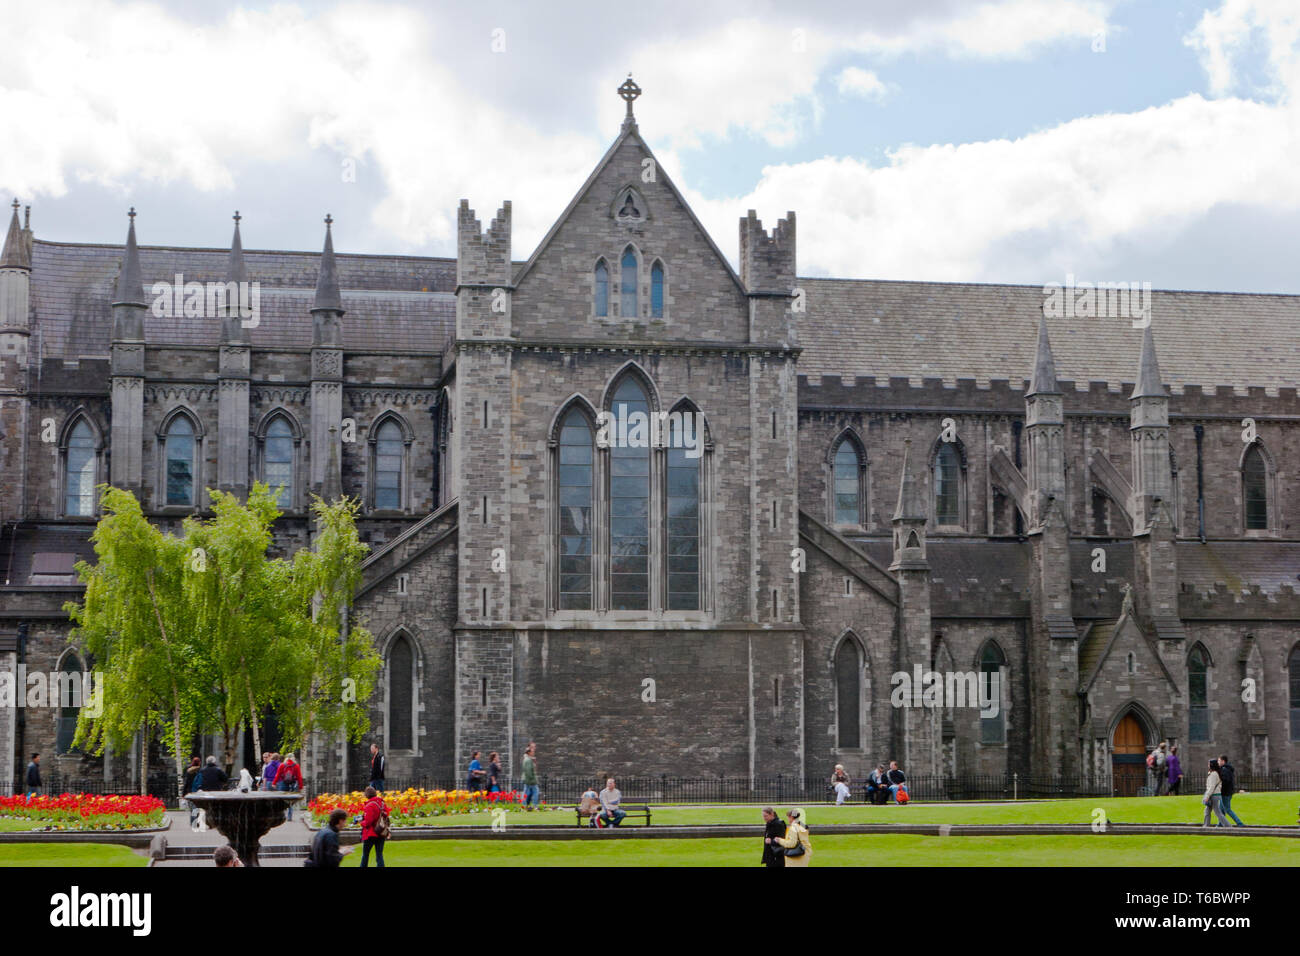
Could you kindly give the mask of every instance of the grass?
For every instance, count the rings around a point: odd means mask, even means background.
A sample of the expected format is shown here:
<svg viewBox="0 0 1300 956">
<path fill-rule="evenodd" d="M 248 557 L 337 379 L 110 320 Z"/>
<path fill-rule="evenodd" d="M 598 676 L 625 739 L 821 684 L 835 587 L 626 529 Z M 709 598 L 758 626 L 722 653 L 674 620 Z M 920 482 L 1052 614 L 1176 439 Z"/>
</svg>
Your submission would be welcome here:
<svg viewBox="0 0 1300 956">
<path fill-rule="evenodd" d="M 66 843 L 31 843 L 27 844 L 0 844 L 0 868 L 9 867 L 101 867 L 110 868 L 143 867 L 148 864 L 148 858 L 127 847 L 114 845 Z"/>
<path fill-rule="evenodd" d="M 1095 808 L 1102 808 L 1111 823 L 1201 823 L 1203 809 L 1199 795 L 1155 798 L 1093 798 L 979 805 L 941 803 L 875 806 L 804 804 L 811 826 L 835 823 L 915 823 L 984 824 L 1041 823 L 1046 824 L 1093 823 Z M 1233 797 L 1233 809 L 1248 825 L 1296 825 L 1300 792 L 1245 793 Z M 652 818 L 655 826 L 702 824 L 757 824 L 761 822 L 758 806 L 652 807 Z M 507 826 L 534 825 L 576 825 L 572 809 L 540 812 L 509 811 L 506 818 Z M 491 826 L 490 812 L 429 817 L 429 826 Z M 776 807 L 783 813 L 787 805 Z"/>
<path fill-rule="evenodd" d="M 1285 838 L 1185 837 L 1170 836 L 1110 837 L 1085 836 L 929 837 L 902 835 L 818 835 L 814 827 L 812 866 L 878 866 L 886 859 L 889 866 L 1015 867 L 1097 867 L 1300 866 L 1300 841 Z M 411 867 L 727 867 L 758 866 L 761 850 L 759 839 L 671 839 L 599 841 L 421 840 L 403 841 L 400 836 L 385 847 L 387 865 Z M 343 866 L 359 867 L 361 852 L 359 848 L 343 860 Z"/>
</svg>

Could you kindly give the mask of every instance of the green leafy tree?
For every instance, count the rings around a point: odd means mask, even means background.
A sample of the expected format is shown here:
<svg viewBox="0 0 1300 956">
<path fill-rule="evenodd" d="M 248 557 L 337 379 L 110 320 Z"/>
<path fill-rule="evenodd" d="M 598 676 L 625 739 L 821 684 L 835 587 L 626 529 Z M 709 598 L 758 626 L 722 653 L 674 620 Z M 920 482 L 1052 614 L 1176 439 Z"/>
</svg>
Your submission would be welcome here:
<svg viewBox="0 0 1300 956">
<path fill-rule="evenodd" d="M 195 690 L 197 673 L 203 669 L 202 649 L 194 644 L 184 597 L 184 581 L 190 557 L 184 540 L 162 532 L 146 520 L 136 499 L 130 492 L 102 486 L 103 515 L 92 537 L 98 563 L 79 562 L 76 568 L 86 588 L 84 603 L 64 605 L 74 624 L 72 638 L 91 656 L 102 675 L 104 707 L 98 719 L 81 710 L 75 744 L 98 755 L 106 744 L 125 749 L 136 731 L 154 722 L 169 725 L 179 787 L 183 773 L 181 741 L 193 733 L 204 703 Z"/>
</svg>

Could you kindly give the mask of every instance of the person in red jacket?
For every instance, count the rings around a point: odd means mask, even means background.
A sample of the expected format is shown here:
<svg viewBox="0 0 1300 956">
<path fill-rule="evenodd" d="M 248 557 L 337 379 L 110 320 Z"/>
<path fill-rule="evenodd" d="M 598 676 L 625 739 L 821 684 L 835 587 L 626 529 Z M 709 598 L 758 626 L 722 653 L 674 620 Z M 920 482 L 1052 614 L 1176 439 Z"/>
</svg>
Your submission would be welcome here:
<svg viewBox="0 0 1300 956">
<path fill-rule="evenodd" d="M 302 773 L 292 754 L 287 754 L 271 783 L 276 790 L 287 792 L 296 792 L 302 789 L 303 783 Z M 292 804 L 286 811 L 286 820 L 292 821 Z"/>
<path fill-rule="evenodd" d="M 385 818 L 388 812 L 382 798 L 373 787 L 367 787 L 364 793 L 367 800 L 363 810 L 362 821 L 363 852 L 361 866 L 366 869 L 372 847 L 376 854 L 376 865 L 379 869 L 384 867 L 383 851 L 386 835 L 381 836 L 377 829 L 382 820 L 386 828 L 387 822 Z"/>
</svg>

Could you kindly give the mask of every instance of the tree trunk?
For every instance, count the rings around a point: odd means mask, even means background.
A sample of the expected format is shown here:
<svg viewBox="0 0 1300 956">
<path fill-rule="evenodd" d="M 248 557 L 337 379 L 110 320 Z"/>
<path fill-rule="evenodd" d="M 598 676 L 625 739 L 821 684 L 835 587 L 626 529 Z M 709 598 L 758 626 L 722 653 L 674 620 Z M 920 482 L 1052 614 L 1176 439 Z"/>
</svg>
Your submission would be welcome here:
<svg viewBox="0 0 1300 956">
<path fill-rule="evenodd" d="M 174 699 L 173 714 L 173 735 L 174 755 L 178 796 L 178 807 L 182 805 L 181 800 L 184 795 L 184 759 L 181 747 L 181 714 L 179 700 L 179 695 L 173 682 Z"/>
<path fill-rule="evenodd" d="M 248 698 L 250 720 L 253 737 L 254 752 L 253 756 L 255 760 L 260 760 L 263 752 L 260 735 L 260 726 L 251 685 L 251 680 L 247 673 L 247 667 L 245 663 L 245 681 Z"/>
<path fill-rule="evenodd" d="M 147 720 L 143 725 L 140 734 L 140 742 L 139 781 L 141 795 L 148 795 L 149 736 L 149 724 Z"/>
</svg>

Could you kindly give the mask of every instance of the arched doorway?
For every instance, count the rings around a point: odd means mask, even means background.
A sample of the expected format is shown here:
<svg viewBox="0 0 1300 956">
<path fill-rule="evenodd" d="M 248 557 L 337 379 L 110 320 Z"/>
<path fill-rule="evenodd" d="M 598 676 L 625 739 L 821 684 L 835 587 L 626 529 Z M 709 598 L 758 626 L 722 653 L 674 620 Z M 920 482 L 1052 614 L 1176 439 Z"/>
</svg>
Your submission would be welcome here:
<svg viewBox="0 0 1300 956">
<path fill-rule="evenodd" d="M 1130 711 L 1123 716 L 1115 729 L 1111 745 L 1113 780 L 1113 793 L 1117 796 L 1137 796 L 1139 790 L 1145 783 L 1146 740 L 1142 725 L 1134 713 Z"/>
</svg>

